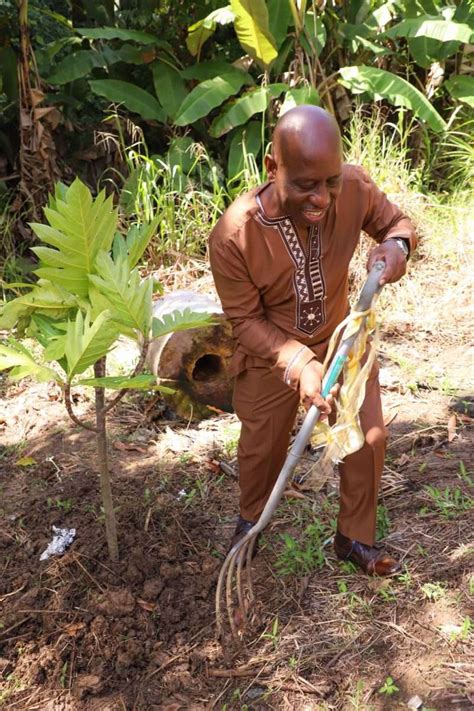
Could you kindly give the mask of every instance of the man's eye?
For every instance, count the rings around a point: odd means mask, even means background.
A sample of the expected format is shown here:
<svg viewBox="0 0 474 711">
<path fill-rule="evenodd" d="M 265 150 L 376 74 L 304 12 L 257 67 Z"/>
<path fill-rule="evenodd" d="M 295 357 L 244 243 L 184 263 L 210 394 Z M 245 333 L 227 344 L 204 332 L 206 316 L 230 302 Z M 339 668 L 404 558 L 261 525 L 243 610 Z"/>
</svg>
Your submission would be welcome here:
<svg viewBox="0 0 474 711">
<path fill-rule="evenodd" d="M 327 181 L 329 186 L 335 186 L 339 184 L 341 179 L 341 176 L 337 176 L 331 178 Z"/>
</svg>

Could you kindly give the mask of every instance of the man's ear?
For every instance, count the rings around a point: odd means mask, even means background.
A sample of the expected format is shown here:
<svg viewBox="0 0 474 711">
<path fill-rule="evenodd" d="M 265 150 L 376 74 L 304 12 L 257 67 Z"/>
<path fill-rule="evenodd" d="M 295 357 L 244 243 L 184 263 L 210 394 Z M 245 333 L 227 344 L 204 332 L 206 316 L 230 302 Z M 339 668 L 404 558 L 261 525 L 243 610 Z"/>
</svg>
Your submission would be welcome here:
<svg viewBox="0 0 474 711">
<path fill-rule="evenodd" d="M 268 181 L 274 181 L 276 173 L 277 167 L 276 162 L 271 154 L 267 154 L 264 158 L 264 162 L 267 174 Z"/>
</svg>

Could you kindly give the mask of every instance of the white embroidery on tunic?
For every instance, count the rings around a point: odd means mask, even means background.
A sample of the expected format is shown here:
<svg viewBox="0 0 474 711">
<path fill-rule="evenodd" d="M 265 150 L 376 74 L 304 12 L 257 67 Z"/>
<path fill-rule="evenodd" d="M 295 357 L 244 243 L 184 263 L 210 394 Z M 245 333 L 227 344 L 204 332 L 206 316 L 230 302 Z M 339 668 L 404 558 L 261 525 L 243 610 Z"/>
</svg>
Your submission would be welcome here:
<svg viewBox="0 0 474 711">
<path fill-rule="evenodd" d="M 296 319 L 295 328 L 308 335 L 313 335 L 326 321 L 325 299 L 326 289 L 321 263 L 321 235 L 319 225 L 309 227 L 308 255 L 306 255 L 293 223 L 289 217 L 279 218 L 268 218 L 261 209 L 256 214 L 257 219 L 264 225 L 276 227 L 295 266 L 295 273 L 293 279 L 296 298 Z"/>
</svg>

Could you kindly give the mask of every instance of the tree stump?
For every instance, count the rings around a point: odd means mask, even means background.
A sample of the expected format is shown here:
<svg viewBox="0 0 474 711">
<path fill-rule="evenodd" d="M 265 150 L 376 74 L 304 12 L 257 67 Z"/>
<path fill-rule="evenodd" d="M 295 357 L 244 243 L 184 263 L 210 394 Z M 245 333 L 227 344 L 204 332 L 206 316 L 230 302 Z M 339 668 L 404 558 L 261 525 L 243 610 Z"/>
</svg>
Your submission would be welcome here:
<svg viewBox="0 0 474 711">
<path fill-rule="evenodd" d="M 176 291 L 158 300 L 153 309 L 154 316 L 159 317 L 170 312 L 187 308 L 212 315 L 215 325 L 172 333 L 152 341 L 148 350 L 147 361 L 151 372 L 158 377 L 161 383 L 175 389 L 175 394 L 163 396 L 172 409 L 181 417 L 191 419 L 202 419 L 216 414 L 216 409 L 232 413 L 232 383 L 227 371 L 232 353 L 232 335 L 231 326 L 225 318 L 220 305 L 205 295 L 184 291 Z"/>
</svg>

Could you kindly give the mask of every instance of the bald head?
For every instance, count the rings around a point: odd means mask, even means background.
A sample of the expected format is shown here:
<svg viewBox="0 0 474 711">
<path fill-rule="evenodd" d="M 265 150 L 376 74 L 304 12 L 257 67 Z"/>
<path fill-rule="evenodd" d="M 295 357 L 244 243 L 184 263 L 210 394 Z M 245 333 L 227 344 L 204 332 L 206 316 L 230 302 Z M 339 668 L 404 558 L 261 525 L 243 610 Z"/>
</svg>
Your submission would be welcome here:
<svg viewBox="0 0 474 711">
<path fill-rule="evenodd" d="M 327 215 L 329 209 L 341 192 L 343 167 L 341 136 L 337 123 L 331 115 L 319 107 L 308 105 L 301 105 L 285 113 L 277 124 L 273 136 L 272 153 L 265 156 L 265 163 L 269 185 L 260 195 L 269 216 L 289 215 L 297 226 L 303 229 L 316 225 Z"/>
<path fill-rule="evenodd" d="M 290 160 L 310 160 L 322 151 L 337 154 L 341 154 L 341 138 L 338 124 L 332 115 L 319 107 L 312 105 L 300 105 L 286 112 L 279 120 L 273 134 L 273 144 L 272 153 L 276 162 L 285 164 Z"/>
</svg>

